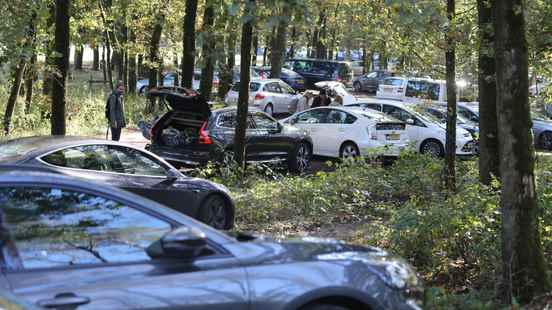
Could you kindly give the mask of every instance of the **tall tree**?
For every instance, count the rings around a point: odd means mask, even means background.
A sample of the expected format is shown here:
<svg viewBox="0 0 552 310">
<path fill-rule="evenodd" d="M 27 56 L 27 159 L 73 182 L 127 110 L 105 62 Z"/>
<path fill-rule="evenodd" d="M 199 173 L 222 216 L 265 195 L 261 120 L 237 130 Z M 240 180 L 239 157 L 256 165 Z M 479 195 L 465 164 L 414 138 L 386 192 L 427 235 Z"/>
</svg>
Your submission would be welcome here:
<svg viewBox="0 0 552 310">
<path fill-rule="evenodd" d="M 165 20 L 165 8 L 160 8 L 156 18 L 154 22 L 153 29 L 149 44 L 149 63 L 150 63 L 148 76 L 149 80 L 149 89 L 156 88 L 158 83 L 158 72 L 162 64 L 162 60 L 159 54 L 159 48 L 163 27 Z"/>
<path fill-rule="evenodd" d="M 455 25 L 455 0 L 447 0 L 447 10 L 448 28 L 446 32 L 446 41 L 447 47 L 445 56 L 446 60 L 447 110 L 446 135 L 445 160 L 446 162 L 446 181 L 447 189 L 452 192 L 455 191 L 456 185 L 455 159 L 456 155 L 456 119 L 457 115 L 456 106 L 456 85 L 455 78 L 456 74 L 455 39 L 455 34 L 456 30 Z"/>
<path fill-rule="evenodd" d="M 529 302 L 535 295 L 546 292 L 549 286 L 540 238 L 535 178 L 534 173 L 535 153 L 531 129 L 532 128 L 528 98 L 528 54 L 524 20 L 525 0 L 501 0 L 494 2 L 495 53 L 496 60 L 498 129 L 500 161 L 500 170 L 502 183 L 501 198 L 502 230 L 502 301 L 507 304 L 512 303 L 513 297 L 522 302 Z"/>
<path fill-rule="evenodd" d="M 100 55 L 99 48 L 97 44 L 96 43 L 93 47 L 93 61 L 92 70 L 97 71 L 101 70 L 100 69 L 99 60 L 100 62 Z"/>
<path fill-rule="evenodd" d="M 491 9 L 493 0 L 477 0 L 478 12 L 479 38 L 480 39 L 478 60 L 479 66 L 478 78 L 479 88 L 479 106 L 480 120 L 479 125 L 480 133 L 479 142 L 480 146 L 479 163 L 479 171 L 480 181 L 484 184 L 490 185 L 493 175 L 499 177 L 499 160 L 497 124 L 496 95 L 496 83 L 494 49 L 494 31 L 492 23 L 492 13 Z"/>
<path fill-rule="evenodd" d="M 247 120 L 249 101 L 249 90 L 251 63 L 251 57 L 252 35 L 254 16 L 256 12 L 256 5 L 255 0 L 248 0 L 245 5 L 244 15 L 242 19 L 245 21 L 242 26 L 241 49 L 240 80 L 238 101 L 237 124 L 235 131 L 235 146 L 234 144 L 235 159 L 241 170 L 243 170 L 245 166 L 245 137 L 247 125 Z"/>
<path fill-rule="evenodd" d="M 65 135 L 66 131 L 65 108 L 66 82 L 67 72 L 69 64 L 69 37 L 70 31 L 69 18 L 70 0 L 55 0 L 56 9 L 55 28 L 54 50 L 56 54 L 54 61 L 55 73 L 53 79 L 52 91 L 51 124 L 51 135 Z"/>
<path fill-rule="evenodd" d="M 183 25 L 183 54 L 181 72 L 182 70 L 182 75 L 181 86 L 183 87 L 192 88 L 195 60 L 195 27 L 197 12 L 198 0 L 186 0 L 185 15 Z"/>
<path fill-rule="evenodd" d="M 79 71 L 83 69 L 83 63 L 84 51 L 84 47 L 82 44 L 78 44 L 75 49 L 74 58 L 74 69 Z"/>
<path fill-rule="evenodd" d="M 214 0 L 206 0 L 203 19 L 202 35 L 201 35 L 203 40 L 202 49 L 204 64 L 202 71 L 200 83 L 200 89 L 199 91 L 205 99 L 209 100 L 211 96 L 212 91 L 214 68 L 216 56 L 215 53 L 215 33 L 214 29 L 215 15 L 215 5 Z"/>
<path fill-rule="evenodd" d="M 7 136 L 10 132 L 10 128 L 11 120 L 17 99 L 20 90 L 23 73 L 25 69 L 26 61 L 24 57 L 20 57 L 22 58 L 13 67 L 12 72 L 12 85 L 6 106 L 6 111 L 4 115 L 4 132 Z"/>
<path fill-rule="evenodd" d="M 43 75 L 44 75 L 43 82 L 43 87 L 42 91 L 43 95 L 47 95 L 51 93 L 52 79 L 52 68 L 54 59 L 53 58 L 53 48 L 54 44 L 52 40 L 46 40 L 45 45 L 46 56 L 45 62 L 46 66 Z M 56 6 L 52 3 L 48 3 L 49 12 L 48 17 L 46 23 L 46 27 L 48 31 L 53 30 L 55 23 Z"/>
<path fill-rule="evenodd" d="M 290 4 L 284 1 L 282 4 L 282 14 L 279 21 L 276 32 L 275 40 L 272 53 L 271 54 L 271 78 L 279 78 L 281 73 L 285 55 L 287 39 L 287 32 L 291 11 Z"/>
</svg>

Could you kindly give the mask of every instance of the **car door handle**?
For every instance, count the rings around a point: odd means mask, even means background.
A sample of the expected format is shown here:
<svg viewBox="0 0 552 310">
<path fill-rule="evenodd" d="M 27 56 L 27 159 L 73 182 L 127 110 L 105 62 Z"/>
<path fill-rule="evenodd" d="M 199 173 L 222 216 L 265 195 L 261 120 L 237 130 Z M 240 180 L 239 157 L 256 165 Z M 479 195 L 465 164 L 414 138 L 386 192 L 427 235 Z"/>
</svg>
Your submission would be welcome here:
<svg viewBox="0 0 552 310">
<path fill-rule="evenodd" d="M 74 293 L 70 292 L 60 293 L 55 295 L 53 299 L 45 299 L 37 301 L 37 305 L 41 307 L 49 309 L 66 310 L 74 310 L 83 305 L 90 303 L 90 298 L 86 297 L 79 296 Z"/>
</svg>

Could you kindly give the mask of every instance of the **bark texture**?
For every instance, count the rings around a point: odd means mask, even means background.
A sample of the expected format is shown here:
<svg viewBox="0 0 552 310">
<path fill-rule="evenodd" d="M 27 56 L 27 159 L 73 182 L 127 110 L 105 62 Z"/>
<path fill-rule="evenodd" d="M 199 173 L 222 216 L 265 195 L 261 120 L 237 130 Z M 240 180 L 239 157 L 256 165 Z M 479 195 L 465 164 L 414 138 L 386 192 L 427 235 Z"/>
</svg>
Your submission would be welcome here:
<svg viewBox="0 0 552 310">
<path fill-rule="evenodd" d="M 25 67 L 25 60 L 23 56 L 13 68 L 12 77 L 12 85 L 6 106 L 6 111 L 5 111 L 3 123 L 4 127 L 4 134 L 9 136 L 10 130 L 11 120 L 16 103 L 18 95 L 20 91 L 21 83 L 23 74 Z"/>
<path fill-rule="evenodd" d="M 478 75 L 479 91 L 479 107 L 480 119 L 479 126 L 480 132 L 479 143 L 480 147 L 479 162 L 479 173 L 480 181 L 484 184 L 489 185 L 492 180 L 492 176 L 500 177 L 499 166 L 499 151 L 497 125 L 496 92 L 496 74 L 494 52 L 494 28 L 492 22 L 492 13 L 491 8 L 493 0 L 477 0 L 480 45 L 478 59 L 479 71 Z"/>
<path fill-rule="evenodd" d="M 524 17 L 524 0 L 501 0 L 494 2 L 495 48 L 497 80 L 497 101 L 500 162 L 500 169 L 502 181 L 501 200 L 502 226 L 502 276 L 501 297 L 504 304 L 512 304 L 512 296 L 523 303 L 529 302 L 534 296 L 545 292 L 549 287 L 539 232 L 538 211 L 534 171 L 535 153 L 531 131 L 532 126 L 528 98 L 528 56 Z"/>
<path fill-rule="evenodd" d="M 70 0 L 56 0 L 56 13 L 54 49 L 57 56 L 54 61 L 55 67 L 55 72 L 52 85 L 51 130 L 51 135 L 65 135 L 66 131 L 65 109 L 66 105 L 65 99 L 66 91 L 66 84 L 67 72 L 69 64 L 69 37 L 70 31 L 69 18 Z"/>
<path fill-rule="evenodd" d="M 271 66 L 271 78 L 280 78 L 281 73 L 283 64 L 285 57 L 286 48 L 287 44 L 287 33 L 291 10 L 289 4 L 284 3 L 282 11 L 282 18 L 279 23 L 277 27 L 277 32 L 275 40 L 274 48 L 272 53 Z"/>
<path fill-rule="evenodd" d="M 214 67 L 216 58 L 215 51 L 216 45 L 214 31 L 215 12 L 214 7 L 214 0 L 207 0 L 203 18 L 203 24 L 202 35 L 203 37 L 202 52 L 204 60 L 204 65 L 202 69 L 199 92 L 206 100 L 210 100 L 213 86 L 213 81 Z"/>
<path fill-rule="evenodd" d="M 446 34 L 447 47 L 446 56 L 445 54 L 446 62 L 447 108 L 446 137 L 445 155 L 446 169 L 446 186 L 449 191 L 454 192 L 456 188 L 455 159 L 456 157 L 456 119 L 457 115 L 456 106 L 455 57 L 455 42 L 453 34 L 454 29 L 449 29 Z M 455 15 L 455 0 L 447 0 L 447 17 L 450 25 L 454 25 Z"/>
<path fill-rule="evenodd" d="M 246 2 L 246 7 L 244 12 L 244 16 L 250 19 L 242 25 L 241 49 L 240 80 L 240 85 L 238 101 L 237 124 L 235 131 L 235 159 L 242 171 L 245 166 L 245 137 L 247 124 L 249 89 L 251 62 L 251 56 L 252 34 L 253 22 L 252 18 L 255 13 L 255 0 L 250 0 Z"/>
<path fill-rule="evenodd" d="M 181 71 L 182 71 L 181 87 L 192 88 L 195 60 L 195 27 L 197 12 L 198 0 L 186 0 L 186 4 L 185 15 L 183 25 L 183 54 Z"/>
</svg>

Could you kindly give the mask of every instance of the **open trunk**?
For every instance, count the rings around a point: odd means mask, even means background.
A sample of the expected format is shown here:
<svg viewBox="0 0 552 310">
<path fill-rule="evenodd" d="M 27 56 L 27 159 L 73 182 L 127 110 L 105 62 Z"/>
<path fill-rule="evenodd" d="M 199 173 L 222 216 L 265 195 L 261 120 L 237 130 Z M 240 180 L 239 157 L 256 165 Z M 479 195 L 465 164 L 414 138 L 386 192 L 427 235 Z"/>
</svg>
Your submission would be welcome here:
<svg viewBox="0 0 552 310">
<path fill-rule="evenodd" d="M 168 160 L 174 162 L 180 162 L 194 164 L 202 163 L 209 160 L 209 152 L 212 142 L 206 130 L 207 122 L 210 116 L 211 112 L 207 103 L 201 96 L 194 92 L 179 88 L 168 87 L 150 91 L 149 95 L 159 98 L 161 104 L 167 104 L 170 110 L 153 125 L 151 129 L 151 141 L 150 150 L 155 153 Z"/>
</svg>

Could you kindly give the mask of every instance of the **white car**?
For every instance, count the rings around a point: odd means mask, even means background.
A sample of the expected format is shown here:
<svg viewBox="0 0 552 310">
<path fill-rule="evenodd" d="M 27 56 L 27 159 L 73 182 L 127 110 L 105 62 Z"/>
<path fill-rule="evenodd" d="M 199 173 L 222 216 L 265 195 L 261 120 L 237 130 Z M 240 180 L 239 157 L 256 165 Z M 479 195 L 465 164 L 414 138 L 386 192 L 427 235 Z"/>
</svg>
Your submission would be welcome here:
<svg viewBox="0 0 552 310">
<path fill-rule="evenodd" d="M 430 114 L 422 111 L 419 111 L 404 103 L 391 100 L 375 99 L 366 99 L 351 105 L 359 107 L 376 110 L 384 113 L 407 123 L 406 129 L 409 139 L 416 150 L 422 153 L 427 153 L 441 157 L 445 155 L 446 132 L 446 125 Z M 469 132 L 458 126 L 456 128 L 456 155 L 474 155 L 477 151 L 477 143 Z"/>
<path fill-rule="evenodd" d="M 386 77 L 383 81 L 378 87 L 376 93 L 376 97 L 380 98 L 391 99 L 396 99 L 401 100 L 403 95 L 403 91 L 406 84 L 406 78 L 402 77 Z"/>
<path fill-rule="evenodd" d="M 357 108 L 331 107 L 314 108 L 294 114 L 282 122 L 291 124 L 308 132 L 313 142 L 313 154 L 322 156 L 346 158 L 351 157 L 375 155 L 392 156 L 398 156 L 401 150 L 408 146 L 408 140 L 404 122 L 397 120 L 378 112 Z"/>
<path fill-rule="evenodd" d="M 298 101 L 303 97 L 296 92 L 296 91 L 280 79 L 254 79 L 250 82 L 249 105 L 259 109 L 270 115 L 278 113 L 288 113 L 291 106 L 296 106 Z M 239 94 L 239 82 L 234 84 L 230 91 L 228 93 L 225 98 L 225 103 L 228 105 L 237 105 Z"/>
</svg>

